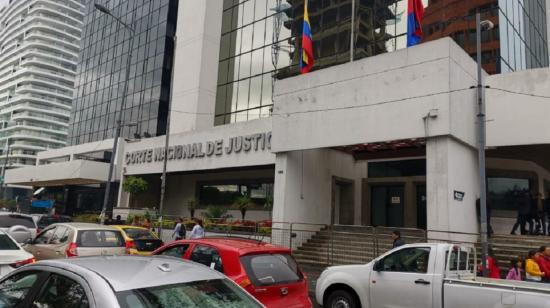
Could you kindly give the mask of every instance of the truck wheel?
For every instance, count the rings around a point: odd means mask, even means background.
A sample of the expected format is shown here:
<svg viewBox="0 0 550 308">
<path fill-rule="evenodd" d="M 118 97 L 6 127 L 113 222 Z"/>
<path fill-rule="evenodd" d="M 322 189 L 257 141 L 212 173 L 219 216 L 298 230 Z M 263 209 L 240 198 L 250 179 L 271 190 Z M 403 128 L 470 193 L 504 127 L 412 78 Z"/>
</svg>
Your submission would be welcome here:
<svg viewBox="0 0 550 308">
<path fill-rule="evenodd" d="M 349 292 L 345 290 L 337 290 L 332 292 L 328 298 L 324 306 L 328 308 L 359 308 L 360 306 L 356 299 L 354 295 Z"/>
</svg>

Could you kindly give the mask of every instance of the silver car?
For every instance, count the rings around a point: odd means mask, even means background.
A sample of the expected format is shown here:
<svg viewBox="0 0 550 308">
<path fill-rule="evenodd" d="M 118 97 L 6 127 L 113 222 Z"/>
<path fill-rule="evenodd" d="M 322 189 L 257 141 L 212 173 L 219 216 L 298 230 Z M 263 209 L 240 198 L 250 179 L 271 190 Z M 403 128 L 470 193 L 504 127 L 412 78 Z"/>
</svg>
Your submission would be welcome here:
<svg viewBox="0 0 550 308">
<path fill-rule="evenodd" d="M 24 249 L 35 256 L 36 260 L 42 260 L 62 258 L 82 256 L 109 255 L 121 255 L 126 254 L 126 248 L 124 239 L 120 231 L 113 227 L 103 225 L 88 223 L 60 223 L 50 225 L 39 234 L 34 240 L 30 241 L 24 245 Z"/>
<path fill-rule="evenodd" d="M 225 308 L 232 307 L 264 307 L 236 284 L 221 274 L 203 265 L 163 256 L 148 257 L 138 256 L 97 256 L 78 258 L 43 261 L 22 267 L 0 281 L 0 307 L 74 307 L 85 308 L 89 307 L 130 308 L 215 307 Z"/>
<path fill-rule="evenodd" d="M 36 237 L 38 228 L 36 223 L 32 216 L 24 214 L 11 212 L 0 212 L 0 230 L 2 230 L 9 234 L 19 243 L 23 243 L 30 238 L 33 239 Z"/>
</svg>

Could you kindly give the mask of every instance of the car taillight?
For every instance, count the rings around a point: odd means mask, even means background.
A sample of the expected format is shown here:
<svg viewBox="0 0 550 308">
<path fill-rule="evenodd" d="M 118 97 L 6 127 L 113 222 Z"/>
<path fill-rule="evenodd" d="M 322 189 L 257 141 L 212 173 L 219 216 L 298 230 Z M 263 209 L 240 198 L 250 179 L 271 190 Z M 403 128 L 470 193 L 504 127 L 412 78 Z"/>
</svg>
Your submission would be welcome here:
<svg viewBox="0 0 550 308">
<path fill-rule="evenodd" d="M 66 251 L 67 258 L 68 257 L 76 257 L 78 256 L 77 251 L 77 244 L 73 242 L 73 243 L 70 244 Z"/>
<path fill-rule="evenodd" d="M 37 261 L 33 258 L 29 258 L 31 259 L 26 259 L 28 260 L 20 261 L 9 265 L 13 268 L 18 268 L 25 265 L 34 263 Z"/>
<path fill-rule="evenodd" d="M 135 244 L 133 240 L 128 240 L 125 242 L 126 252 L 126 253 L 130 254 L 130 249 L 136 249 L 136 248 Z"/>
<path fill-rule="evenodd" d="M 252 285 L 251 281 L 249 280 L 251 279 L 245 278 L 238 283 L 241 287 L 246 289 L 248 287 Z"/>
</svg>

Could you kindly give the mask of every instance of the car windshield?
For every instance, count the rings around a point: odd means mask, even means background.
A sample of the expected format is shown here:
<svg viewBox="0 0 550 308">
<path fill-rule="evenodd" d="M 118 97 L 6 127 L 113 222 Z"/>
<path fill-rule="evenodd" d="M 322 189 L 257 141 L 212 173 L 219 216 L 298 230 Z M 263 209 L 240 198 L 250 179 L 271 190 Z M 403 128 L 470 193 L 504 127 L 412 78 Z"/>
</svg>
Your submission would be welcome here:
<svg viewBox="0 0 550 308">
<path fill-rule="evenodd" d="M 0 215 L 0 228 L 9 228 L 13 226 L 20 225 L 24 226 L 28 228 L 36 228 L 36 227 L 32 218 L 32 217 L 23 216 L 14 214 L 11 214 L 7 215 Z"/>
<path fill-rule="evenodd" d="M 241 261 L 248 275 L 251 279 L 254 285 L 261 286 L 267 286 L 277 284 L 291 283 L 300 281 L 303 277 L 298 268 L 296 261 L 288 254 L 259 254 L 255 255 L 249 255 L 241 257 Z"/>
<path fill-rule="evenodd" d="M 246 293 L 231 282 L 224 279 L 217 279 L 215 280 L 208 280 L 139 289 L 117 292 L 117 298 L 121 308 L 156 308 L 189 307 L 240 308 L 262 307 Z"/>
<path fill-rule="evenodd" d="M 19 250 L 19 248 L 13 240 L 5 234 L 0 233 L 0 250 Z"/>
<path fill-rule="evenodd" d="M 123 229 L 127 236 L 134 240 L 156 240 L 157 238 L 153 235 L 151 231 L 142 229 L 126 228 Z"/>
</svg>

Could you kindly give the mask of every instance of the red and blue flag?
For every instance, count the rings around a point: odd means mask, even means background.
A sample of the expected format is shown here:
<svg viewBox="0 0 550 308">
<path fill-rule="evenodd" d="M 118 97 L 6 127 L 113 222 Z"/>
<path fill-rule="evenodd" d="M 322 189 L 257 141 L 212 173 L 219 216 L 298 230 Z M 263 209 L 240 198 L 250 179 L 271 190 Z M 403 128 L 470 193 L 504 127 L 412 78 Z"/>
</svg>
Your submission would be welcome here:
<svg viewBox="0 0 550 308">
<path fill-rule="evenodd" d="M 422 0 L 408 0 L 408 8 L 407 15 L 408 19 L 407 32 L 407 47 L 413 46 L 419 44 L 421 41 L 423 32 L 422 29 L 422 24 L 424 13 L 424 8 Z"/>
<path fill-rule="evenodd" d="M 304 19 L 303 23 L 302 44 L 302 50 L 300 58 L 300 70 L 301 74 L 304 74 L 310 72 L 314 64 L 313 48 L 313 44 L 311 26 L 309 18 L 308 9 L 308 0 L 304 0 Z"/>
</svg>

